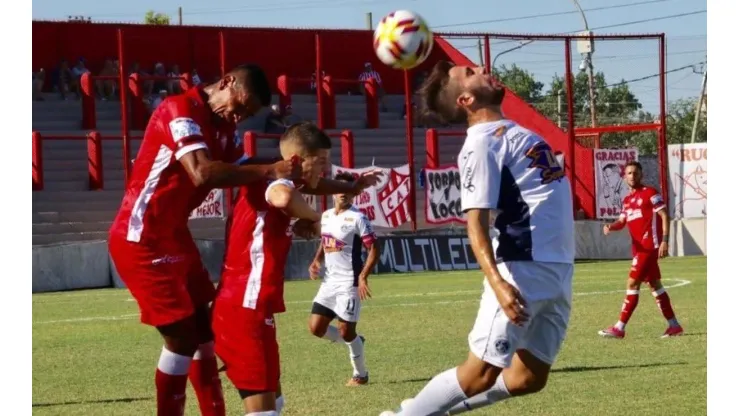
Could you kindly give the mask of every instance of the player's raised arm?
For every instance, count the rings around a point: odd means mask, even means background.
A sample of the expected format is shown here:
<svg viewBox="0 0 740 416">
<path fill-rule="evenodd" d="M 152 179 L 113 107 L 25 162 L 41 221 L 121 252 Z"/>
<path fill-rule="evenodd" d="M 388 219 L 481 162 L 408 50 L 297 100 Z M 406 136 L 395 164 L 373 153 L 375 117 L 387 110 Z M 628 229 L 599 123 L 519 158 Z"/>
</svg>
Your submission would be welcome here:
<svg viewBox="0 0 740 416">
<path fill-rule="evenodd" d="M 304 219 L 316 222 L 320 221 L 321 215 L 312 208 L 295 188 L 291 181 L 285 180 L 278 180 L 270 184 L 265 195 L 267 202 L 274 207 L 283 210 L 292 217 L 297 218 Z"/>
<path fill-rule="evenodd" d="M 379 182 L 383 174 L 381 170 L 377 169 L 363 174 L 353 182 L 323 178 L 322 177 L 314 188 L 306 187 L 301 190 L 302 193 L 316 195 L 324 195 L 347 194 L 357 195 L 365 189 L 375 185 Z"/>
</svg>

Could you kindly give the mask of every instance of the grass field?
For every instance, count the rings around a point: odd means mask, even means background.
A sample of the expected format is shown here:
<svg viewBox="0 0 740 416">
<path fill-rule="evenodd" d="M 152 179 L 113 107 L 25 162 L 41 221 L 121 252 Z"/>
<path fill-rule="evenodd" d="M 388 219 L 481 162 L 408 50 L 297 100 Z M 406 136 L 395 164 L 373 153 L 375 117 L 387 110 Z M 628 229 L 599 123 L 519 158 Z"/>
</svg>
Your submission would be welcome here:
<svg viewBox="0 0 740 416">
<path fill-rule="evenodd" d="M 648 290 L 643 288 L 641 302 L 629 325 L 625 340 L 604 340 L 596 332 L 616 321 L 623 297 L 628 261 L 583 263 L 576 266 L 573 309 L 569 331 L 547 388 L 539 394 L 507 401 L 472 414 L 499 415 L 706 415 L 706 346 L 707 336 L 706 257 L 665 259 L 661 264 L 664 280 L 687 335 L 679 338 L 659 339 L 666 325 Z M 277 318 L 283 369 L 282 381 L 286 399 L 285 415 L 359 416 L 379 414 L 383 410 L 395 408 L 403 399 L 414 396 L 433 375 L 459 363 L 467 354 L 467 336 L 476 315 L 482 280 L 480 272 L 444 272 L 373 276 L 370 283 L 375 298 L 364 304 L 358 331 L 365 334 L 367 363 L 371 377 L 370 385 L 358 388 L 343 387 L 351 372 L 347 347 L 312 338 L 307 329 L 307 315 L 319 283 L 308 281 L 286 283 L 287 312 Z M 162 343 L 154 330 L 139 324 L 136 305 L 125 290 L 108 289 L 33 295 L 33 414 L 46 415 L 154 415 L 153 374 Z M 244 415 L 238 396 L 224 376 L 228 415 Z M 187 415 L 198 415 L 195 395 L 189 387 Z"/>
</svg>

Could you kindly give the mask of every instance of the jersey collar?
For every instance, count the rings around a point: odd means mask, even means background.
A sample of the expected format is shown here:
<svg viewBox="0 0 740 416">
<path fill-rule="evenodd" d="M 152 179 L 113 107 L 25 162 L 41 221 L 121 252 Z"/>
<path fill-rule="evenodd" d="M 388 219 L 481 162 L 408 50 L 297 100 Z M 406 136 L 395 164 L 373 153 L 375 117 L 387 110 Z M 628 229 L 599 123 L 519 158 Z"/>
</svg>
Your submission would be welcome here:
<svg viewBox="0 0 740 416">
<path fill-rule="evenodd" d="M 486 135 L 491 134 L 501 127 L 505 125 L 510 123 L 510 121 L 505 119 L 496 121 L 479 123 L 478 123 L 469 127 L 467 130 L 467 135 L 470 136 Z"/>
</svg>

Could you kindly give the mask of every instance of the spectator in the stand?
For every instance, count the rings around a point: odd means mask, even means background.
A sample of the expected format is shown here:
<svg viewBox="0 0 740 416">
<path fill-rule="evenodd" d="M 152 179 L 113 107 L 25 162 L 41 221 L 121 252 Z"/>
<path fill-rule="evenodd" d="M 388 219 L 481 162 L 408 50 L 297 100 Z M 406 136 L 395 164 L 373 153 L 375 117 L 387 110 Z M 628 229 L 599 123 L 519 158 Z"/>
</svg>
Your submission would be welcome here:
<svg viewBox="0 0 740 416">
<path fill-rule="evenodd" d="M 283 117 L 283 124 L 287 127 L 300 122 L 304 119 L 298 115 L 293 113 L 292 107 L 291 105 L 287 105 L 284 112 Z"/>
<path fill-rule="evenodd" d="M 173 78 L 167 82 L 168 86 L 168 90 L 169 94 L 179 94 L 183 92 L 181 88 L 179 79 L 174 79 L 174 77 L 180 77 L 181 75 L 178 64 L 174 64 L 171 68 L 168 76 Z"/>
<path fill-rule="evenodd" d="M 199 75 L 198 74 L 197 69 L 193 68 L 192 73 L 192 81 L 194 86 L 200 85 L 201 84 L 201 80 Z"/>
<path fill-rule="evenodd" d="M 117 84 L 116 80 L 105 80 L 99 79 L 95 81 L 97 93 L 103 100 L 107 100 L 114 97 L 116 93 L 116 88 Z M 99 75 L 102 76 L 118 76 L 118 71 L 114 65 L 113 60 L 108 59 L 104 62 L 104 66 Z"/>
<path fill-rule="evenodd" d="M 71 91 L 74 77 L 69 67 L 67 60 L 62 60 L 58 68 L 56 68 L 52 74 L 52 88 L 60 93 L 62 99 L 66 101 L 66 95 Z"/>
<path fill-rule="evenodd" d="M 161 89 L 163 90 L 160 90 L 157 96 L 152 97 L 152 98 L 149 102 L 149 106 L 150 114 L 153 113 L 156 108 L 165 100 L 168 95 L 168 91 L 165 89 Z"/>
<path fill-rule="evenodd" d="M 171 93 L 168 88 L 169 84 L 168 80 L 164 79 L 155 79 L 153 82 L 153 91 L 157 91 L 166 90 Z M 154 68 L 153 75 L 159 77 L 166 77 L 167 73 L 165 67 L 163 63 L 156 63 Z"/>
<path fill-rule="evenodd" d="M 266 117 L 264 131 L 265 133 L 278 134 L 282 134 L 286 129 L 278 104 L 271 105 L 271 110 L 268 116 Z"/>
<path fill-rule="evenodd" d="M 131 67 L 130 72 L 129 70 L 129 75 L 133 75 L 136 74 L 140 77 L 146 77 L 150 75 L 146 71 L 142 70 L 138 62 L 134 62 Z M 148 97 L 148 96 L 152 94 L 153 88 L 153 80 L 146 80 L 141 83 L 144 95 Z"/>
<path fill-rule="evenodd" d="M 359 89 L 362 95 L 365 96 L 365 89 L 364 82 L 371 78 L 375 79 L 377 86 L 377 95 L 381 108 L 384 112 L 388 110 L 385 101 L 385 92 L 383 86 L 381 77 L 379 73 L 374 70 L 370 62 L 366 62 L 364 65 L 364 69 L 358 78 L 361 82 L 359 85 Z"/>
<path fill-rule="evenodd" d="M 311 73 L 310 90 L 313 93 L 317 92 L 316 91 L 317 86 L 316 81 L 316 73 L 315 71 Z M 322 77 L 326 77 L 326 73 L 323 69 L 322 71 Z"/>
<path fill-rule="evenodd" d="M 33 99 L 37 101 L 43 101 L 44 99 L 41 94 L 45 80 L 45 71 L 42 67 L 38 72 L 33 72 L 32 81 L 32 88 Z"/>
<path fill-rule="evenodd" d="M 81 92 L 80 85 L 80 81 L 83 74 L 91 72 L 86 68 L 84 58 L 79 58 L 77 64 L 73 67 L 71 71 L 72 75 L 72 83 L 71 85 L 77 96 L 79 99 Z"/>
</svg>

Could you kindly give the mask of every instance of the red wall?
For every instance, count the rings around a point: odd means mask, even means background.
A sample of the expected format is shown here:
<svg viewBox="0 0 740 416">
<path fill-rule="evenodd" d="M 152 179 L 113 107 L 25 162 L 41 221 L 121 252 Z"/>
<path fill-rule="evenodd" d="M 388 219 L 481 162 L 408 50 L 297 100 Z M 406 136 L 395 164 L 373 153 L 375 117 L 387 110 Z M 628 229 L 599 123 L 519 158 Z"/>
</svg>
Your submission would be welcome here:
<svg viewBox="0 0 740 416">
<path fill-rule="evenodd" d="M 45 68 L 49 74 L 63 57 L 73 63 L 80 57 L 84 57 L 90 70 L 97 74 L 106 58 L 118 56 L 116 30 L 124 28 L 124 48 L 127 66 L 136 61 L 146 70 L 151 71 L 155 62 L 162 62 L 167 67 L 177 63 L 183 73 L 196 68 L 203 81 L 209 81 L 220 74 L 220 57 L 219 32 L 224 31 L 227 69 L 242 63 L 258 63 L 274 81 L 281 74 L 297 77 L 308 77 L 315 71 L 316 63 L 315 33 L 321 34 L 322 68 L 336 79 L 357 79 L 365 61 L 370 61 L 381 76 L 388 93 L 403 93 L 403 73 L 388 67 L 378 61 L 372 48 L 372 32 L 365 30 L 299 30 L 260 28 L 230 28 L 191 26 L 160 26 L 125 24 L 98 24 L 32 21 L 32 53 L 33 69 Z M 427 69 L 440 59 L 450 59 L 441 48 L 435 45 L 432 55 L 426 62 L 414 71 Z"/>
</svg>

